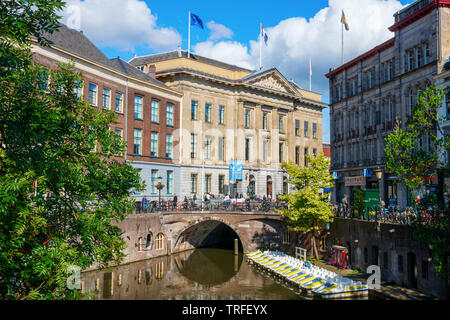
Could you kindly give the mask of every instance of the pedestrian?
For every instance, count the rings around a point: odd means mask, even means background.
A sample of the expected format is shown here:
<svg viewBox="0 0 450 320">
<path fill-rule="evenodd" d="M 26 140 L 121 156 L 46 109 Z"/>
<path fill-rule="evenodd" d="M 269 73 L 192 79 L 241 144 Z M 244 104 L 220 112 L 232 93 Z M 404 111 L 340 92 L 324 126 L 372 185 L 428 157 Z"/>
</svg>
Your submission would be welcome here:
<svg viewBox="0 0 450 320">
<path fill-rule="evenodd" d="M 247 193 L 246 201 L 245 199 L 247 206 L 247 211 L 250 212 L 250 197 Z"/>
<path fill-rule="evenodd" d="M 173 200 L 173 209 L 176 209 L 178 201 L 177 195 L 175 193 Z"/>
</svg>

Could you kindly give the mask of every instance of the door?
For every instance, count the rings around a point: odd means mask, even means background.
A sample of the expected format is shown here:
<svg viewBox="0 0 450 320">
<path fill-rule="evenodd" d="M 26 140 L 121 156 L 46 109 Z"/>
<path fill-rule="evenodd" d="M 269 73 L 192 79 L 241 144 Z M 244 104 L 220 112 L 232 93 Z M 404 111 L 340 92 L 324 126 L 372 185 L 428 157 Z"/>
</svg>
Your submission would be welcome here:
<svg viewBox="0 0 450 320">
<path fill-rule="evenodd" d="M 408 286 L 412 288 L 417 288 L 417 268 L 416 257 L 414 253 L 410 252 L 407 255 L 407 264 L 408 282 Z"/>
</svg>

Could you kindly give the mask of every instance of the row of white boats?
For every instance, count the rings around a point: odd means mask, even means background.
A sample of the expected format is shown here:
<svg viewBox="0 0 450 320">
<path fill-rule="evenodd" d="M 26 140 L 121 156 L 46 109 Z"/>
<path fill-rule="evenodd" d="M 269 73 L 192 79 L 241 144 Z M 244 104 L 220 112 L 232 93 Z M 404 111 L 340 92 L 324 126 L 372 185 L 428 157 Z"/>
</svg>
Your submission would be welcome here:
<svg viewBox="0 0 450 320">
<path fill-rule="evenodd" d="M 360 297 L 368 297 L 368 286 L 356 281 L 349 279 L 330 271 L 295 258 L 278 251 L 266 251 L 262 252 L 258 250 L 247 255 L 250 262 L 286 280 L 290 283 L 321 297 L 325 299 L 336 299 Z"/>
</svg>

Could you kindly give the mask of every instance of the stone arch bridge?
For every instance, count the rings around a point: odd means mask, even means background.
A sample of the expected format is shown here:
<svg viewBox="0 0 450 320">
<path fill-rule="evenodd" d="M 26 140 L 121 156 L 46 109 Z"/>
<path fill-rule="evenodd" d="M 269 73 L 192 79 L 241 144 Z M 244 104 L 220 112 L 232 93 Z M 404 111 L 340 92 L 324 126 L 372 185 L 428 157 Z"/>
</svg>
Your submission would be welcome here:
<svg viewBox="0 0 450 320">
<path fill-rule="evenodd" d="M 253 251 L 260 247 L 266 247 L 279 248 L 283 245 L 282 240 L 282 234 L 288 230 L 283 218 L 278 214 L 215 212 L 169 213 L 133 214 L 118 225 L 123 230 L 123 237 L 127 243 L 127 247 L 124 252 L 127 256 L 124 262 L 136 261 L 202 247 L 209 247 L 234 249 L 234 239 L 238 239 L 240 251 L 245 253 Z"/>
</svg>

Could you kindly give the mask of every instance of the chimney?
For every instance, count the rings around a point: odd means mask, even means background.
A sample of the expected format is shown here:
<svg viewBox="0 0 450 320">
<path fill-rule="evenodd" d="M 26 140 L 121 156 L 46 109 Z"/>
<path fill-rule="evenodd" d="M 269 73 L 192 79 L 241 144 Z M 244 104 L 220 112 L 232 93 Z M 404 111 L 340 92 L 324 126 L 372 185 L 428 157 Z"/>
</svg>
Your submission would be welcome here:
<svg viewBox="0 0 450 320">
<path fill-rule="evenodd" d="M 156 66 L 154 65 L 150 65 L 148 68 L 148 75 L 155 79 L 156 79 Z"/>
<path fill-rule="evenodd" d="M 182 55 L 181 50 L 181 46 L 178 46 L 178 57 L 182 58 L 181 57 Z"/>
</svg>

